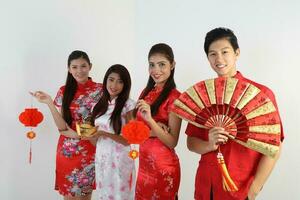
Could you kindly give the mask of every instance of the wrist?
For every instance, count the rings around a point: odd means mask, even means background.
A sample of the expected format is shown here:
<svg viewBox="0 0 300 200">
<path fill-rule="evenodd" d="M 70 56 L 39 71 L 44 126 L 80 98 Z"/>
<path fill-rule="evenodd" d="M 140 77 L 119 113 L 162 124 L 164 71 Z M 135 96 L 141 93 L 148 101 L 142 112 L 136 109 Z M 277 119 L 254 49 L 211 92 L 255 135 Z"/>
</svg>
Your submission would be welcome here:
<svg viewBox="0 0 300 200">
<path fill-rule="evenodd" d="M 50 101 L 45 103 L 47 104 L 49 108 L 54 108 L 52 107 L 56 108 L 54 103 L 52 102 L 54 101 Z"/>
<path fill-rule="evenodd" d="M 150 127 L 154 127 L 152 126 L 156 124 L 157 125 L 156 121 L 151 117 L 147 122 Z"/>
<path fill-rule="evenodd" d="M 214 143 L 208 142 L 208 147 L 207 148 L 208 152 L 214 151 L 217 150 L 218 147 L 219 146 Z"/>
<path fill-rule="evenodd" d="M 257 195 L 260 191 L 262 187 L 263 186 L 259 186 L 259 184 L 254 180 L 256 179 L 254 179 L 249 189 L 249 193 L 250 193 L 255 196 L 257 196 Z"/>
</svg>

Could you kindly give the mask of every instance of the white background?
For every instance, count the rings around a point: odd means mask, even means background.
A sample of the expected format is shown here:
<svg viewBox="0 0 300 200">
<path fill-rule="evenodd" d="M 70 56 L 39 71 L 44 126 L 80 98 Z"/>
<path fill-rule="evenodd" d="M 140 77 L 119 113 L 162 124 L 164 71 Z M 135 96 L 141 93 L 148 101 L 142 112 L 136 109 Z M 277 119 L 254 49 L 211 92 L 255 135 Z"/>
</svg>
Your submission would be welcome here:
<svg viewBox="0 0 300 200">
<path fill-rule="evenodd" d="M 54 179 L 56 146 L 58 135 L 50 114 L 46 107 L 33 100 L 33 105 L 43 112 L 45 119 L 36 129 L 37 137 L 33 142 L 33 164 L 28 165 L 29 140 L 24 135 L 29 130 L 18 121 L 18 116 L 26 107 L 30 107 L 32 100 L 27 91 L 44 90 L 54 96 L 58 88 L 64 84 L 67 72 L 67 57 L 72 50 L 79 49 L 87 52 L 93 64 L 92 76 L 95 81 L 101 82 L 106 69 L 113 64 L 120 63 L 124 65 L 130 70 L 133 83 L 131 97 L 136 99 L 147 81 L 147 54 L 152 45 L 159 42 L 166 42 L 173 48 L 177 64 L 175 78 L 179 90 L 183 91 L 195 82 L 215 76 L 207 61 L 203 48 L 205 34 L 213 28 L 222 26 L 231 28 L 238 37 L 241 53 L 237 67 L 246 77 L 266 85 L 273 90 L 276 95 L 283 122 L 286 138 L 284 142 L 282 155 L 268 181 L 257 199 L 263 200 L 300 199 L 299 191 L 300 167 L 299 151 L 300 131 L 299 127 L 300 101 L 298 77 L 299 69 L 300 36 L 299 15 L 300 4 L 295 0 L 279 1 L 273 0 L 257 1 L 211 1 L 189 0 L 185 1 L 173 0 L 135 0 L 61 0 L 41 1 L 37 0 L 17 1 L 1 1 L 0 14 L 1 29 L 0 34 L 1 75 L 0 84 L 1 93 L 0 104 L 0 130 L 1 136 L 0 145 L 1 159 L 0 198 L 4 200 L 28 199 L 62 199 L 53 189 Z M 182 176 L 179 196 L 181 200 L 193 200 L 195 170 L 198 164 L 199 156 L 188 151 L 186 147 L 186 138 L 184 131 L 187 123 L 183 123 L 179 143 L 176 149 L 181 162 Z"/>
</svg>

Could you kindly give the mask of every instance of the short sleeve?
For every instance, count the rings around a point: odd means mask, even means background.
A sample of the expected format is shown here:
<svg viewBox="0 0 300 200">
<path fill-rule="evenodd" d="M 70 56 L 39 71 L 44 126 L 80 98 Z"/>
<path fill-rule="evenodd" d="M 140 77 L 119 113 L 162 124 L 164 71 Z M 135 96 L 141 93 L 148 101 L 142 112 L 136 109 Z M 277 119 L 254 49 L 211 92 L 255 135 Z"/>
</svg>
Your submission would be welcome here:
<svg viewBox="0 0 300 200">
<path fill-rule="evenodd" d="M 284 131 L 281 118 L 279 112 L 279 111 L 275 97 L 274 93 L 273 96 L 273 98 L 271 99 L 277 110 L 279 116 L 280 122 L 281 132 L 281 136 L 280 137 L 282 143 L 285 137 L 284 132 Z"/>
<path fill-rule="evenodd" d="M 64 87 L 61 87 L 58 91 L 56 96 L 54 100 L 54 103 L 57 107 L 61 107 L 62 106 L 62 102 L 63 96 Z"/>
<path fill-rule="evenodd" d="M 128 99 L 125 104 L 123 110 L 124 115 L 126 113 L 133 110 L 135 107 L 136 106 L 136 102 L 134 100 L 130 99 Z"/>
<path fill-rule="evenodd" d="M 205 129 L 197 127 L 194 125 L 190 123 L 188 123 L 185 133 L 186 133 L 186 135 L 193 137 L 195 137 L 208 141 L 208 129 Z"/>
<path fill-rule="evenodd" d="M 167 112 L 168 110 L 169 114 L 172 110 L 172 106 L 175 100 L 179 97 L 181 93 L 177 90 L 175 90 L 177 89 L 173 90 L 169 97 L 168 108 Z"/>
<path fill-rule="evenodd" d="M 284 131 L 281 119 L 279 112 L 279 111 L 276 100 L 275 96 L 271 89 L 270 89 L 265 86 L 263 86 L 262 90 L 270 99 L 274 105 L 278 113 L 280 121 L 281 132 L 281 136 L 280 137 L 282 143 L 284 139 L 285 138 L 284 133 Z"/>
</svg>

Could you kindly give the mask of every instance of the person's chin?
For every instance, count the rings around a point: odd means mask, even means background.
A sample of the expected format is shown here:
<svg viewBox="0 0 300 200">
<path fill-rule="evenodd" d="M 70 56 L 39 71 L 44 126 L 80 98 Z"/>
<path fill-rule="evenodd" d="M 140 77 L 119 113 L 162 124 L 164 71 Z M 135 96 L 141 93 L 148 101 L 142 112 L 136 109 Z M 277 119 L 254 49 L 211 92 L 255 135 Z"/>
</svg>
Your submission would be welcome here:
<svg viewBox="0 0 300 200">
<path fill-rule="evenodd" d="M 228 73 L 226 70 L 216 70 L 217 75 L 220 77 L 226 77 Z"/>
<path fill-rule="evenodd" d="M 83 78 L 76 78 L 76 81 L 80 83 L 83 83 L 87 81 L 89 79 L 85 78 L 81 77 Z"/>
</svg>

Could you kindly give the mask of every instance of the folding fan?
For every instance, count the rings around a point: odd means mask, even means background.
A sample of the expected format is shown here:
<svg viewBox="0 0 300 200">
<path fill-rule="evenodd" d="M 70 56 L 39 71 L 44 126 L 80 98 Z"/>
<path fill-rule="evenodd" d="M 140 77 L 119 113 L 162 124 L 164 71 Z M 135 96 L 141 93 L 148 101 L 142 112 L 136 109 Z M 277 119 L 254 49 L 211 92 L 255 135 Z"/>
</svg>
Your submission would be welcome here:
<svg viewBox="0 0 300 200">
<path fill-rule="evenodd" d="M 202 81 L 194 85 L 181 94 L 181 96 L 173 103 L 172 111 L 181 118 L 191 123 L 200 128 L 209 129 L 215 126 L 222 127 L 230 134 L 230 139 L 244 146 L 271 157 L 275 156 L 279 149 L 281 129 L 280 120 L 278 113 L 275 106 L 265 93 L 255 86 L 245 81 L 234 78 L 223 78 L 219 78 Z"/>
</svg>

